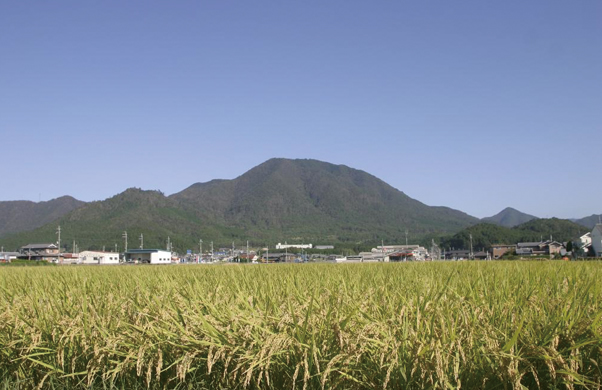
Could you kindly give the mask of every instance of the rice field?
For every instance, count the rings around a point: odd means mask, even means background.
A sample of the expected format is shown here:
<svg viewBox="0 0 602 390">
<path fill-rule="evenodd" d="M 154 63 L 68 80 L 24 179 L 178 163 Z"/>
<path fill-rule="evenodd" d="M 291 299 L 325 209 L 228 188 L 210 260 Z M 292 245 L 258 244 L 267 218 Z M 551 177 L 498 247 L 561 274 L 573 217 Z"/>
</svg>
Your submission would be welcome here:
<svg viewBox="0 0 602 390">
<path fill-rule="evenodd" d="M 602 388 L 602 263 L 533 262 L 460 262 L 456 263 L 306 264 L 227 266 L 129 266 L 0 268 L 0 388 L 99 389 L 434 389 L 452 388 L 481 389 Z"/>
</svg>

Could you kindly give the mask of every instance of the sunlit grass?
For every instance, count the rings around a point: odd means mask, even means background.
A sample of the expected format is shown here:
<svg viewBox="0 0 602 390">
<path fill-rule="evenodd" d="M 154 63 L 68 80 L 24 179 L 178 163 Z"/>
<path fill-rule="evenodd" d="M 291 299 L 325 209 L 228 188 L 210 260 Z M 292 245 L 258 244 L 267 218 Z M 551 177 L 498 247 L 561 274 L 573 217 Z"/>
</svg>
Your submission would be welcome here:
<svg viewBox="0 0 602 390">
<path fill-rule="evenodd" d="M 5 386 L 67 388 L 297 388 L 301 389 L 474 388 L 600 388 L 602 379 L 602 263 L 465 262 L 461 263 L 310 265 L 186 266 L 0 268 L 0 374 Z"/>
</svg>

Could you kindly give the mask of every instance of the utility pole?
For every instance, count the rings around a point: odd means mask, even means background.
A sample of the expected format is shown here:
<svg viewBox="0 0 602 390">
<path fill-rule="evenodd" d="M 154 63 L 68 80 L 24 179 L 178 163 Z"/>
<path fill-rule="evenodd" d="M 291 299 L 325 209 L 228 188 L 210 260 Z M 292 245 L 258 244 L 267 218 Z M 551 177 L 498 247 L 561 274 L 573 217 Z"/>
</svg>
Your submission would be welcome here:
<svg viewBox="0 0 602 390">
<path fill-rule="evenodd" d="M 213 241 L 211 241 L 211 262 L 215 261 L 214 260 L 214 254 Z"/>
<path fill-rule="evenodd" d="M 166 250 L 170 252 L 171 252 L 171 245 L 170 238 L 168 235 L 167 240 L 167 245 Z"/>
<path fill-rule="evenodd" d="M 124 252 L 127 252 L 128 248 L 128 238 L 127 231 L 124 231 L 124 234 L 123 232 L 122 236 L 124 239 Z"/>
<path fill-rule="evenodd" d="M 61 229 L 60 224 L 57 229 L 58 241 L 57 240 L 58 246 L 58 259 L 60 264 L 62 264 L 61 256 Z"/>
<path fill-rule="evenodd" d="M 141 233 L 139 238 L 140 242 L 140 249 L 143 249 L 143 234 Z"/>
<path fill-rule="evenodd" d="M 199 239 L 199 262 L 203 261 L 202 260 L 202 243 L 203 243 L 202 239 Z"/>
<path fill-rule="evenodd" d="M 269 258 L 269 246 L 270 245 L 266 246 L 266 262 L 268 262 Z"/>
<path fill-rule="evenodd" d="M 406 228 L 405 233 L 406 248 L 408 245 L 408 231 Z"/>
<path fill-rule="evenodd" d="M 246 246 L 246 259 L 248 263 L 249 261 L 249 244 L 247 239 Z"/>
<path fill-rule="evenodd" d="M 474 259 L 473 249 L 472 234 L 469 235 L 470 239 L 470 252 L 469 257 L 471 260 Z"/>
<path fill-rule="evenodd" d="M 382 260 L 384 263 L 385 257 L 384 240 L 381 240 L 381 247 L 382 257 L 383 255 Z"/>
<path fill-rule="evenodd" d="M 113 251 L 117 252 L 118 251 L 117 244 L 116 242 L 114 245 L 115 250 Z"/>
<path fill-rule="evenodd" d="M 232 260 L 234 260 L 235 245 L 233 240 L 232 245 Z"/>
</svg>

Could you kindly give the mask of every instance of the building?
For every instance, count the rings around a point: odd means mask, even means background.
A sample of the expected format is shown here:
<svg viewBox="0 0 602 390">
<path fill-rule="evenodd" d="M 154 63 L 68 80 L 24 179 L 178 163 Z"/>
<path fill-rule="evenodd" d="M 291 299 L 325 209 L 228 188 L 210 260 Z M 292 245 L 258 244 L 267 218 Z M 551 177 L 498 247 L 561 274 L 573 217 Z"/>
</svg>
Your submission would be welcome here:
<svg viewBox="0 0 602 390">
<path fill-rule="evenodd" d="M 270 252 L 268 255 L 267 252 L 264 256 L 264 259 L 269 262 L 295 262 L 299 257 L 299 256 L 292 253 L 274 253 Z"/>
<path fill-rule="evenodd" d="M 390 253 L 403 251 L 412 250 L 416 249 L 421 247 L 418 245 L 387 245 L 383 246 L 376 246 L 378 247 L 372 249 L 371 251 L 375 253 L 377 252 L 382 253 Z"/>
<path fill-rule="evenodd" d="M 334 245 L 316 245 L 314 249 L 323 250 L 325 250 L 334 249 Z"/>
<path fill-rule="evenodd" d="M 389 256 L 385 253 L 381 252 L 376 252 L 370 251 L 372 252 L 361 252 L 357 255 L 362 257 L 361 258 L 361 262 L 389 262 L 390 260 Z"/>
<path fill-rule="evenodd" d="M 516 246 L 516 254 L 520 256 L 552 256 L 560 253 L 563 246 L 561 243 L 555 241 L 547 240 L 549 241 L 538 242 L 534 242 L 518 243 Z"/>
<path fill-rule="evenodd" d="M 428 256 L 428 251 L 423 247 L 418 247 L 413 248 L 409 248 L 393 252 L 388 254 L 390 261 L 425 261 Z"/>
<path fill-rule="evenodd" d="M 507 253 L 511 253 L 515 251 L 516 249 L 516 245 L 496 244 L 492 246 L 492 253 L 493 259 L 498 259 Z"/>
<path fill-rule="evenodd" d="M 602 257 L 602 224 L 596 224 L 593 229 L 591 233 L 591 245 L 593 249 L 593 251 L 596 257 Z"/>
<path fill-rule="evenodd" d="M 57 245 L 53 244 L 29 244 L 20 248 L 20 253 L 19 258 L 32 260 L 43 261 L 52 261 L 57 262 L 59 259 L 59 249 Z"/>
<path fill-rule="evenodd" d="M 312 249 L 312 244 L 287 244 L 285 241 L 285 244 L 278 243 L 275 247 L 275 249 L 281 250 L 284 249 L 296 248 L 303 249 Z"/>
<path fill-rule="evenodd" d="M 79 253 L 78 260 L 77 262 L 80 264 L 119 264 L 119 253 L 113 252 L 91 251 L 84 251 Z"/>
<path fill-rule="evenodd" d="M 18 258 L 21 254 L 18 252 L 0 252 L 0 262 L 9 262 Z"/>
<path fill-rule="evenodd" d="M 125 258 L 126 262 L 142 263 L 155 264 L 170 264 L 172 255 L 170 251 L 163 250 L 157 249 L 132 249 L 125 252 Z"/>
</svg>

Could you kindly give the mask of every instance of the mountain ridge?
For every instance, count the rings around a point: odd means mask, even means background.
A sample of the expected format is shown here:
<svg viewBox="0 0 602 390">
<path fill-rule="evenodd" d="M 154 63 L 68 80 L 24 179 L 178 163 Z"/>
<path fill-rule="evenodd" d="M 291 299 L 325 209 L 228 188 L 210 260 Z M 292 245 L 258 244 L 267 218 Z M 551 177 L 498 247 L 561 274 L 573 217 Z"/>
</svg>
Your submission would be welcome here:
<svg viewBox="0 0 602 390">
<path fill-rule="evenodd" d="M 64 242 L 80 241 L 81 246 L 112 246 L 121 241 L 122 232 L 128 229 L 144 235 L 145 244 L 164 247 L 167 237 L 181 241 L 181 247 L 191 247 L 201 239 L 225 243 L 235 240 L 249 239 L 257 243 L 265 243 L 290 240 L 357 243 L 399 239 L 408 228 L 412 237 L 452 233 L 478 222 L 478 219 L 460 211 L 440 206 L 428 206 L 410 197 L 369 173 L 344 166 L 313 160 L 271 159 L 230 180 L 214 180 L 204 183 L 196 183 L 175 194 L 166 197 L 160 192 L 129 189 L 106 200 L 93 202 L 27 234 L 12 236 L 10 240 L 13 245 L 30 240 L 53 240 L 57 223 L 62 226 Z"/>
</svg>

